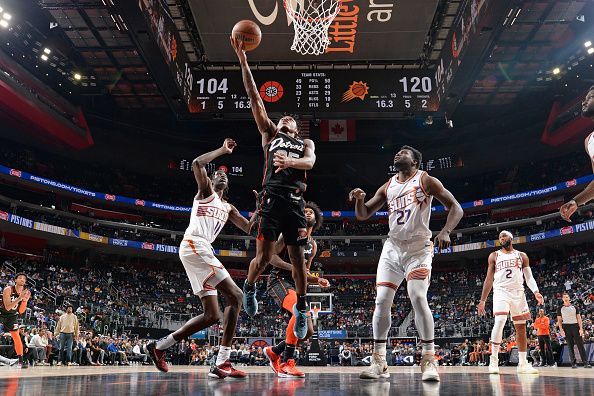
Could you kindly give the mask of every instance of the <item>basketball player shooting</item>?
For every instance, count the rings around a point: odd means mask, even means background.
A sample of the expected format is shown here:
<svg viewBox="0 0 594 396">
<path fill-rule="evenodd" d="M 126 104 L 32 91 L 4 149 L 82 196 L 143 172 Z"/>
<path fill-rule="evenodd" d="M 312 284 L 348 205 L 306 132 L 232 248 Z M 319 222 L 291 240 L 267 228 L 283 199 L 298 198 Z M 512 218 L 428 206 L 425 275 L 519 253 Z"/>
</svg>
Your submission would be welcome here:
<svg viewBox="0 0 594 396">
<path fill-rule="evenodd" d="M 16 354 L 18 361 L 18 367 L 24 368 L 28 368 L 28 362 L 23 360 L 23 353 L 24 347 L 19 332 L 18 321 L 18 315 L 22 315 L 26 310 L 27 304 L 31 296 L 31 292 L 25 288 L 27 277 L 25 273 L 18 273 L 15 277 L 15 285 L 11 286 L 6 286 L 3 291 L 3 303 L 0 308 L 0 322 L 4 327 L 5 331 L 9 332 L 13 341 Z"/>
<path fill-rule="evenodd" d="M 520 374 L 539 374 L 538 370 L 527 362 L 527 351 L 528 343 L 526 329 L 526 321 L 531 319 L 530 311 L 527 303 L 523 285 L 525 280 L 527 285 L 533 293 L 539 305 L 543 305 L 544 299 L 539 292 L 538 287 L 530 269 L 528 255 L 513 248 L 513 235 L 507 231 L 501 231 L 499 235 L 499 242 L 503 248 L 490 254 L 488 260 L 488 270 L 483 286 L 481 299 L 478 305 L 478 313 L 482 316 L 486 314 L 485 304 L 492 287 L 494 291 L 493 298 L 493 313 L 495 317 L 491 337 L 492 354 L 490 358 L 489 374 L 499 374 L 499 366 L 498 355 L 508 314 L 510 313 L 515 326 L 519 352 L 519 363 L 516 370 Z"/>
<path fill-rule="evenodd" d="M 389 237 L 384 244 L 377 268 L 377 293 L 373 318 L 374 351 L 369 369 L 361 373 L 360 378 L 367 379 L 390 378 L 386 361 L 386 342 L 391 323 L 391 308 L 397 288 L 406 277 L 408 294 L 415 314 L 415 324 L 421 339 L 422 349 L 421 369 L 423 381 L 439 381 L 439 375 L 436 369 L 434 343 L 434 323 L 427 299 L 427 293 L 430 281 L 431 264 L 434 250 L 429 227 L 432 197 L 435 196 L 448 210 L 447 222 L 435 238 L 435 242 L 440 249 L 447 248 L 451 243 L 449 235 L 459 222 L 463 215 L 463 209 L 451 193 L 445 189 L 440 181 L 419 169 L 423 155 L 417 150 L 409 146 L 403 146 L 394 158 L 394 164 L 399 172 L 381 186 L 370 200 L 364 202 L 366 194 L 361 188 L 354 188 L 349 195 L 350 200 L 355 199 L 355 212 L 358 220 L 367 220 L 387 202 L 389 213 Z"/>
<path fill-rule="evenodd" d="M 268 295 L 272 297 L 278 306 L 288 312 L 291 316 L 286 331 L 285 339 L 276 345 L 264 348 L 264 353 L 267 357 L 273 370 L 279 377 L 288 378 L 301 378 L 306 375 L 295 367 L 294 354 L 299 341 L 293 331 L 296 319 L 292 309 L 297 300 L 294 283 L 292 277 L 292 266 L 288 261 L 286 246 L 282 234 L 276 244 L 276 253 L 272 258 L 271 263 L 273 267 L 268 278 L 267 289 Z M 308 271 L 307 280 L 326 288 L 330 286 L 328 280 L 314 276 L 309 272 L 313 260 L 317 253 L 317 244 L 311 235 L 321 227 L 323 220 L 322 213 L 318 205 L 313 202 L 306 202 L 305 207 L 305 215 L 307 222 L 307 244 L 304 250 L 306 265 Z M 311 317 L 309 315 L 307 319 L 308 330 L 303 342 L 312 336 L 314 331 Z"/>
<path fill-rule="evenodd" d="M 568 202 L 561 206 L 560 211 L 561 217 L 565 220 L 569 222 L 572 215 L 574 214 L 578 207 L 584 205 L 594 199 L 594 181 L 593 179 L 584 190 Z M 590 118 L 594 120 L 594 86 L 591 86 L 582 104 L 582 116 Z M 593 172 L 594 172 L 594 132 L 591 132 L 586 138 L 584 143 L 586 152 L 591 160 Z"/>
<path fill-rule="evenodd" d="M 297 338 L 302 339 L 307 335 L 307 306 L 306 302 L 307 282 L 307 270 L 304 255 L 304 248 L 308 240 L 304 210 L 305 204 L 302 194 L 306 191 L 306 171 L 312 169 L 316 160 L 314 143 L 309 139 L 299 139 L 296 120 L 289 116 L 283 116 L 276 125 L 269 119 L 248 64 L 242 41 L 230 37 L 231 44 L 237 54 L 241 67 L 244 85 L 250 100 L 252 112 L 260 133 L 265 156 L 263 188 L 259 194 L 254 229 L 257 235 L 256 246 L 256 255 L 250 264 L 247 278 L 244 285 L 244 307 L 249 316 L 254 316 L 258 310 L 255 286 L 258 278 L 269 264 L 275 249 L 275 244 L 282 233 L 292 267 L 292 276 L 296 286 L 297 301 L 293 309 L 296 318 L 294 333 Z"/>
<path fill-rule="evenodd" d="M 211 180 L 207 175 L 205 165 L 222 155 L 231 154 L 236 147 L 235 141 L 227 137 L 220 148 L 197 157 L 192 163 L 192 168 L 198 187 L 198 192 L 194 199 L 189 225 L 179 248 L 179 255 L 190 281 L 194 295 L 199 296 L 203 305 L 204 313 L 190 320 L 178 330 L 159 340 L 149 344 L 147 348 L 157 368 L 165 373 L 169 370 L 165 358 L 167 349 L 197 332 L 219 322 L 221 318 L 217 295 L 217 290 L 223 294 L 227 306 L 224 311 L 223 326 L 223 335 L 216 361 L 210 369 L 209 377 L 222 379 L 226 377 L 239 378 L 245 377 L 247 373 L 234 369 L 229 360 L 232 342 L 242 302 L 242 292 L 236 285 L 223 265 L 215 256 L 211 244 L 216 238 L 228 219 L 239 228 L 249 234 L 251 223 L 239 213 L 235 207 L 226 201 L 225 194 L 228 189 L 228 178 L 224 171 L 219 170 L 213 173 Z"/>
</svg>

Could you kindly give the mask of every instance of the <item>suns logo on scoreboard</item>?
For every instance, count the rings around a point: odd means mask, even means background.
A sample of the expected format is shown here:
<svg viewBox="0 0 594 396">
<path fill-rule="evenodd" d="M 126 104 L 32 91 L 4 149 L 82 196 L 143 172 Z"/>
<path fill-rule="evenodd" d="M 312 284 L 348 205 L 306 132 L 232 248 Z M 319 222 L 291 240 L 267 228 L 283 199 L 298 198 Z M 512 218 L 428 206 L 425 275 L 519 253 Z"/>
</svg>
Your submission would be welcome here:
<svg viewBox="0 0 594 396">
<path fill-rule="evenodd" d="M 362 81 L 354 81 L 349 87 L 346 92 L 343 93 L 342 98 L 342 102 L 349 102 L 357 98 L 363 101 L 365 97 L 369 92 L 369 88 L 367 83 Z"/>
</svg>

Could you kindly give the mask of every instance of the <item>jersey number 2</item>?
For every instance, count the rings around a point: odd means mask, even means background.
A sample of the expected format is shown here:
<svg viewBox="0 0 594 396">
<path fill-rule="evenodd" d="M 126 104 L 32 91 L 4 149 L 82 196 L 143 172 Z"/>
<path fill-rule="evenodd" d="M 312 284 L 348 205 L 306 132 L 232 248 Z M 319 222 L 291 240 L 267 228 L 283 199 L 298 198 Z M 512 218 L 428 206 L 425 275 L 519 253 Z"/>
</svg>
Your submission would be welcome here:
<svg viewBox="0 0 594 396">
<path fill-rule="evenodd" d="M 409 209 L 405 209 L 407 210 L 399 210 L 396 212 L 397 216 L 397 217 L 396 221 L 398 225 L 403 225 L 407 222 L 410 217 L 411 210 Z"/>
<path fill-rule="evenodd" d="M 512 269 L 507 269 L 506 272 L 506 277 L 507 279 L 511 279 L 512 277 Z"/>
</svg>

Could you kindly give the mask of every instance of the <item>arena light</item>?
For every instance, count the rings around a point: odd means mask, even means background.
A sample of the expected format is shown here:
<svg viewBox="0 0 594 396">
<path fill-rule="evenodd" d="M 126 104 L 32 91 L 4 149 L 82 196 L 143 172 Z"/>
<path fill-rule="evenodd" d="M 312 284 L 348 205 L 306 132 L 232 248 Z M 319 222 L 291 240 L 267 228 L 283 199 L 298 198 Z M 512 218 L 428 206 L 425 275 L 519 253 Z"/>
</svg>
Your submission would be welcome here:
<svg viewBox="0 0 594 396">
<path fill-rule="evenodd" d="M 9 24 L 8 23 L 6 20 L 2 19 L 0 21 L 0 26 L 4 28 L 7 28 Z"/>
<path fill-rule="evenodd" d="M 589 40 L 590 41 L 586 41 L 584 44 L 585 47 L 588 48 L 592 46 L 592 42 Z"/>
<path fill-rule="evenodd" d="M 42 54 L 40 58 L 44 61 L 47 61 L 48 59 L 47 55 L 43 54 Z"/>
<path fill-rule="evenodd" d="M 2 18 L 8 21 L 10 21 L 12 17 L 11 15 L 5 12 L 5 14 L 4 12 L 2 17 L 4 17 Z"/>
<path fill-rule="evenodd" d="M 75 73 L 74 75 L 74 79 L 77 80 L 81 80 L 82 76 L 78 73 Z"/>
<path fill-rule="evenodd" d="M 44 48 L 43 52 L 47 55 L 49 55 L 51 52 L 52 51 L 48 48 Z"/>
<path fill-rule="evenodd" d="M 590 47 L 587 51 L 588 55 L 589 53 L 590 55 L 594 53 L 594 47 Z"/>
<path fill-rule="evenodd" d="M 552 72 L 553 72 L 554 75 L 556 75 L 560 73 L 560 68 L 556 67 L 557 68 L 554 68 Z"/>
</svg>

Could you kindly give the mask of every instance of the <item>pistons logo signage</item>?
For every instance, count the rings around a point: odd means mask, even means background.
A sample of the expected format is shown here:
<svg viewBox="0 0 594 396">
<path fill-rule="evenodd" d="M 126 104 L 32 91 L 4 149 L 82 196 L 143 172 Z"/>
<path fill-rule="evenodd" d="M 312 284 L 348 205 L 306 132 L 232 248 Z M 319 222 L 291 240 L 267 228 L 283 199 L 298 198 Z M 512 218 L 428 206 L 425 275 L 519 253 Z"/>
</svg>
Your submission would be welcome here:
<svg viewBox="0 0 594 396">
<path fill-rule="evenodd" d="M 116 199 L 115 195 L 109 194 L 105 194 L 105 199 L 111 201 L 115 201 Z"/>
<path fill-rule="evenodd" d="M 271 103 L 279 101 L 282 97 L 284 93 L 284 88 L 279 82 L 275 81 L 268 81 L 261 85 L 259 92 L 262 99 L 266 102 Z"/>
<path fill-rule="evenodd" d="M 137 206 L 145 206 L 145 201 L 140 199 L 136 199 L 135 204 Z"/>
<path fill-rule="evenodd" d="M 10 175 L 16 177 L 21 178 L 22 176 L 22 172 L 19 170 L 14 169 L 10 169 Z"/>
</svg>

